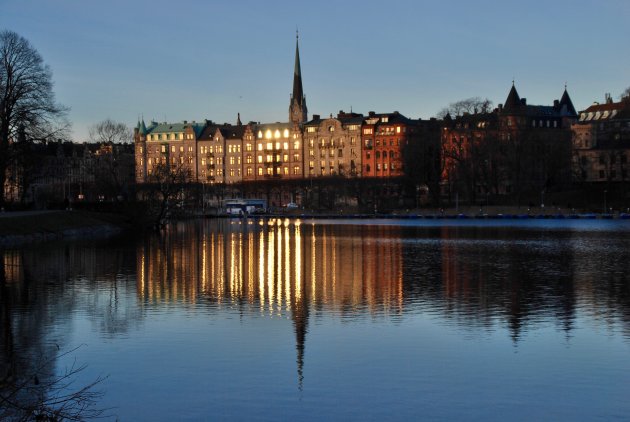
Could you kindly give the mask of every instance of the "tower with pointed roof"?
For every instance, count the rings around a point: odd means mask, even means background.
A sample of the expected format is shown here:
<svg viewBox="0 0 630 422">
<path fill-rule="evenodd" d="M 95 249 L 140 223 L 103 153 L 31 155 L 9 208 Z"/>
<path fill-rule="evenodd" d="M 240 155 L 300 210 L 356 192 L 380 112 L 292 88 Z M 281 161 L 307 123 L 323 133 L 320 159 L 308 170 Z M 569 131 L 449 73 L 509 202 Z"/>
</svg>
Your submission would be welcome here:
<svg viewBox="0 0 630 422">
<path fill-rule="evenodd" d="M 299 125 L 307 121 L 307 109 L 306 100 L 303 91 L 299 51 L 299 35 L 296 31 L 296 45 L 295 60 L 293 84 L 293 89 L 290 101 L 289 114 L 289 121 L 294 124 Z"/>
</svg>

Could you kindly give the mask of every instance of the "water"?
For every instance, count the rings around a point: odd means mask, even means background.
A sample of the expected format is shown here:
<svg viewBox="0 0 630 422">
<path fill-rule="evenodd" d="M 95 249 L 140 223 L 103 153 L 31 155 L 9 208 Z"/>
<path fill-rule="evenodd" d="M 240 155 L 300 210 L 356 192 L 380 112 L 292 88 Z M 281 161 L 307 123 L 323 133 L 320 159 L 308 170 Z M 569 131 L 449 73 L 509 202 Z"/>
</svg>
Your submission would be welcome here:
<svg viewBox="0 0 630 422">
<path fill-rule="evenodd" d="M 424 419 L 495 420 L 624 420 L 630 412 L 630 223 L 623 221 L 311 221 L 279 220 L 267 225 L 224 220 L 180 223 L 159 236 L 45 244 L 3 251 L 1 369 L 12 365 L 17 375 L 28 374 L 38 362 L 48 361 L 44 372 L 59 374 L 75 362 L 88 366 L 74 377 L 77 387 L 105 375 L 98 404 L 120 420 L 397 420 Z"/>
</svg>

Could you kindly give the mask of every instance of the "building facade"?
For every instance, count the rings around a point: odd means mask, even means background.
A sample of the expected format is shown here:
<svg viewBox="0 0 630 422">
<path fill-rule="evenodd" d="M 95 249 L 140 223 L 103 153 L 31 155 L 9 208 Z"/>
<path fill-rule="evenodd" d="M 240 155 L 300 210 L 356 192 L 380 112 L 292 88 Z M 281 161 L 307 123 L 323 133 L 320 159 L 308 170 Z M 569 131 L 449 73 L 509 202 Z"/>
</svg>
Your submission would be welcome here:
<svg viewBox="0 0 630 422">
<path fill-rule="evenodd" d="M 573 137 L 573 174 L 575 182 L 604 183 L 625 182 L 629 180 L 629 173 L 628 162 L 630 158 L 630 97 L 615 103 L 608 94 L 604 104 L 595 103 L 586 109 L 580 112 L 578 121 L 571 126 Z"/>
<path fill-rule="evenodd" d="M 476 113 L 453 117 L 446 115 L 442 135 L 442 193 L 451 198 L 455 196 L 474 202 L 482 201 L 487 195 L 508 194 L 520 194 L 529 191 L 542 191 L 561 187 L 570 182 L 571 126 L 578 117 L 566 88 L 560 100 L 555 100 L 552 106 L 527 104 L 526 98 L 521 98 L 513 84 L 505 102 L 491 112 Z"/>
<path fill-rule="evenodd" d="M 363 115 L 355 113 L 345 113 L 341 110 L 336 117 L 331 116 L 323 119 L 318 115 L 314 115 L 312 120 L 304 124 L 304 159 L 305 177 L 328 177 L 332 176 L 353 177 L 361 176 L 361 128 Z"/>
</svg>

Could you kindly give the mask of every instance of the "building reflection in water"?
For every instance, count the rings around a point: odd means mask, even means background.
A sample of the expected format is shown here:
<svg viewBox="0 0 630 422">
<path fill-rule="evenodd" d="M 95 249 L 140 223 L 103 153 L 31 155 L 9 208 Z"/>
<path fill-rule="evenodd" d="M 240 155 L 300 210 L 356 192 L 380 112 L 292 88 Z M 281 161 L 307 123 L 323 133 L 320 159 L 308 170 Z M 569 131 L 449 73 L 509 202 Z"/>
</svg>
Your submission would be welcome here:
<svg viewBox="0 0 630 422">
<path fill-rule="evenodd" d="M 516 232 L 514 228 L 470 227 L 403 227 L 395 225 L 372 225 L 316 224 L 278 219 L 266 221 L 221 220 L 175 225 L 166 235 L 146 238 L 137 251 L 137 290 L 142 303 L 178 302 L 184 304 L 236 309 L 245 314 L 290 315 L 295 330 L 299 376 L 301 380 L 306 335 L 310 316 L 331 315 L 346 319 L 363 319 L 367 315 L 398 318 L 404 311 L 441 316 L 439 321 L 469 330 L 506 328 L 516 345 L 524 332 L 551 321 L 570 337 L 578 311 L 604 324 L 614 317 L 626 331 L 630 321 L 628 283 L 630 252 L 624 236 L 563 230 L 551 233 L 533 230 Z"/>
<path fill-rule="evenodd" d="M 396 227 L 372 226 L 358 228 L 353 226 L 339 227 L 307 224 L 285 220 L 272 220 L 268 223 L 231 221 L 210 222 L 203 225 L 183 225 L 175 227 L 169 235 L 149 238 L 139 246 L 137 255 L 138 293 L 143 301 L 150 303 L 176 301 L 188 303 L 209 299 L 215 304 L 245 303 L 259 308 L 261 312 L 272 314 L 292 309 L 295 303 L 306 303 L 314 307 L 323 307 L 349 317 L 355 312 L 400 312 L 402 308 L 402 261 L 400 236 Z"/>
<path fill-rule="evenodd" d="M 367 227 L 315 225 L 279 219 L 266 221 L 241 221 L 235 220 L 176 226 L 165 236 L 149 238 L 140 246 L 137 254 L 138 294 L 144 303 L 176 301 L 192 304 L 206 300 L 213 306 L 238 306 L 246 311 L 274 315 L 289 313 L 294 325 L 297 352 L 298 374 L 301 383 L 304 358 L 304 348 L 310 312 L 323 310 L 348 318 L 363 315 L 367 312 L 380 314 L 401 313 L 403 304 L 402 286 L 403 276 L 400 235 L 396 227 L 372 226 Z"/>
</svg>

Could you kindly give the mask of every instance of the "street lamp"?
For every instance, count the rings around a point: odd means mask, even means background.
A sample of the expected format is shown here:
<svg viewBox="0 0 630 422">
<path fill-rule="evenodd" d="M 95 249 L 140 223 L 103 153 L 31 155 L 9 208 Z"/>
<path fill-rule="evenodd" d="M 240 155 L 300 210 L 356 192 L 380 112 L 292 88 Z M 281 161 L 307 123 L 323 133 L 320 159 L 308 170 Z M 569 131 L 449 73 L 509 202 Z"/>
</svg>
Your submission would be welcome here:
<svg viewBox="0 0 630 422">
<path fill-rule="evenodd" d="M 544 202 L 544 195 L 545 191 L 543 189 L 541 192 L 541 208 L 544 208 L 545 207 Z"/>
<path fill-rule="evenodd" d="M 604 190 L 604 215 L 607 211 L 607 190 Z"/>
</svg>

